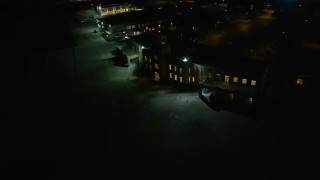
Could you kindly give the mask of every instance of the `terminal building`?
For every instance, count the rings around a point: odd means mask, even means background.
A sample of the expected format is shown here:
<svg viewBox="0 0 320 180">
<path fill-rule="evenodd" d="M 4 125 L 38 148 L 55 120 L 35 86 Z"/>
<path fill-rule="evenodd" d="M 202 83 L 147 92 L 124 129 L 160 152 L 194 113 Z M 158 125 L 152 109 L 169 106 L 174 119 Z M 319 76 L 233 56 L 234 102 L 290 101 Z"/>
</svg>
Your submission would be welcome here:
<svg viewBox="0 0 320 180">
<path fill-rule="evenodd" d="M 260 100 L 264 93 L 266 88 L 266 76 L 268 72 L 269 63 L 255 59 L 228 56 L 217 53 L 210 47 L 189 42 L 182 42 L 169 43 L 165 35 L 156 30 L 152 32 L 138 36 L 132 37 L 128 40 L 129 47 L 139 54 L 138 68 L 153 80 L 168 83 L 175 86 L 182 87 L 199 87 L 199 95 L 209 103 L 213 103 L 218 106 L 252 107 Z"/>
<path fill-rule="evenodd" d="M 131 1 L 109 1 L 98 1 L 94 3 L 95 5 L 95 10 L 96 10 L 98 15 L 101 16 L 107 16 L 119 14 L 129 12 L 135 11 L 139 11 L 143 10 L 143 6 L 136 3 L 134 3 Z"/>
<path fill-rule="evenodd" d="M 159 9 L 160 10 L 155 10 L 151 11 L 149 10 L 137 11 L 115 15 L 114 16 L 98 18 L 97 20 L 97 24 L 102 34 L 110 41 L 119 39 L 129 35 L 129 36 L 138 35 L 144 32 L 152 31 L 156 28 L 168 26 L 172 14 L 168 13 L 163 10 Z"/>
</svg>

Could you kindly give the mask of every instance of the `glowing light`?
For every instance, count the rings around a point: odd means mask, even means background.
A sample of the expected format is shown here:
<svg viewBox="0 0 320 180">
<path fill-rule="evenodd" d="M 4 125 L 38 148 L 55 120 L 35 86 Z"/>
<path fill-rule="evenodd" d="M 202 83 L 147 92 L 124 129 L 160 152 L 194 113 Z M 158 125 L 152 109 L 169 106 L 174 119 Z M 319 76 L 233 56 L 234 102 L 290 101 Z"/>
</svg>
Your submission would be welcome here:
<svg viewBox="0 0 320 180">
<path fill-rule="evenodd" d="M 181 61 L 186 62 L 189 60 L 186 58 L 185 58 Z"/>
</svg>

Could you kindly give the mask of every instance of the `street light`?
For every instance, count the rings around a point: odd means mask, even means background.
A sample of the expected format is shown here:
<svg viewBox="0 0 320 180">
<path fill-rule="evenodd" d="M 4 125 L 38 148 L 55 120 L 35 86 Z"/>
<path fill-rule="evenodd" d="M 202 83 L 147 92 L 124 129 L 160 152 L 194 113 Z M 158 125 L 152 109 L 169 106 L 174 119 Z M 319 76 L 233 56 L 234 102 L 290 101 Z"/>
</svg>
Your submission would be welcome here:
<svg viewBox="0 0 320 180">
<path fill-rule="evenodd" d="M 188 59 L 185 57 L 182 61 L 184 62 L 188 62 Z"/>
</svg>

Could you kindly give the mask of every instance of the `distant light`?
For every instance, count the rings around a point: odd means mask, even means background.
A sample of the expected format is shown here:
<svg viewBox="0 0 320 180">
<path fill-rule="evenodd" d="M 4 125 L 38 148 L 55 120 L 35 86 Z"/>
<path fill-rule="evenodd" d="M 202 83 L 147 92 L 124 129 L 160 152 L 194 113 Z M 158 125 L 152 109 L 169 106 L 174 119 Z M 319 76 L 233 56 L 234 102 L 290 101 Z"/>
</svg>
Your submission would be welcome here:
<svg viewBox="0 0 320 180">
<path fill-rule="evenodd" d="M 224 11 L 226 12 L 228 10 L 225 9 Z"/>
<path fill-rule="evenodd" d="M 124 34 L 127 32 L 123 31 L 123 35 Z"/>
<path fill-rule="evenodd" d="M 143 49 L 144 49 L 144 46 L 140 47 Z"/>
<path fill-rule="evenodd" d="M 284 30 L 282 33 L 285 34 Z"/>
<path fill-rule="evenodd" d="M 303 5 L 300 4 L 299 6 L 301 7 Z"/>
<path fill-rule="evenodd" d="M 181 61 L 186 62 L 189 60 L 186 58 L 185 58 Z"/>
<path fill-rule="evenodd" d="M 161 27 L 160 23 L 158 26 L 159 27 Z"/>
<path fill-rule="evenodd" d="M 305 23 L 306 22 L 309 20 L 305 19 Z"/>
<path fill-rule="evenodd" d="M 125 39 L 128 39 L 130 37 L 126 36 L 125 35 Z"/>
<path fill-rule="evenodd" d="M 161 33 L 160 29 L 158 32 L 159 33 Z"/>
</svg>

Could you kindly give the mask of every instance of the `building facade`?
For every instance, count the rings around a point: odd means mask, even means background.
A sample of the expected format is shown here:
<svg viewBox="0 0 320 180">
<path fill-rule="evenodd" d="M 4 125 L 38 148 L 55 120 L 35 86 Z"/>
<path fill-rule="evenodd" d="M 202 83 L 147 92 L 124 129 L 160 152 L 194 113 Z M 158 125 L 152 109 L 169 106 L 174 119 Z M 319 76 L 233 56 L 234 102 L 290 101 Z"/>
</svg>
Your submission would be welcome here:
<svg viewBox="0 0 320 180">
<path fill-rule="evenodd" d="M 106 16 L 119 14 L 129 12 L 135 11 L 139 11 L 143 10 L 143 6 L 134 4 L 135 3 L 130 2 L 126 2 L 124 3 L 110 4 L 98 3 L 95 8 L 99 16 Z"/>
</svg>

